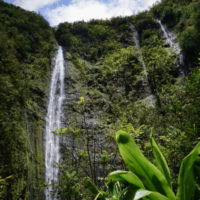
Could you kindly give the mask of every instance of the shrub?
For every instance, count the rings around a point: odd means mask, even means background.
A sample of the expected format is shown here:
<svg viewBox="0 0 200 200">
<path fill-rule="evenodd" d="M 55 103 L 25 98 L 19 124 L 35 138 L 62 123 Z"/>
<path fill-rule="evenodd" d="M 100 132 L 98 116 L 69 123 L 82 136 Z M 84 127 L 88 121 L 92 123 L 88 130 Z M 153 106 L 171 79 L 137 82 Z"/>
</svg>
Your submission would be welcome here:
<svg viewBox="0 0 200 200">
<path fill-rule="evenodd" d="M 195 200 L 199 199 L 200 195 L 199 187 L 197 183 L 197 179 L 199 178 L 200 160 L 199 153 L 200 155 L 200 142 L 198 143 L 188 156 L 185 157 L 182 162 L 179 173 L 177 193 L 176 196 L 172 188 L 170 171 L 167 165 L 167 163 L 156 142 L 154 138 L 151 133 L 151 144 L 152 150 L 155 160 L 157 167 L 150 162 L 143 154 L 136 144 L 133 139 L 129 134 L 121 130 L 116 133 L 116 140 L 122 157 L 129 171 L 123 171 L 119 170 L 111 173 L 107 176 L 110 182 L 109 185 L 113 185 L 115 187 L 110 187 L 111 190 L 106 193 L 98 190 L 91 189 L 92 182 L 89 185 L 91 190 L 96 196 L 95 200 L 99 199 L 126 200 L 132 199 L 137 200 L 137 199 L 164 200 Z M 117 183 L 119 187 L 116 191 Z M 124 187 L 121 185 L 124 184 Z"/>
</svg>

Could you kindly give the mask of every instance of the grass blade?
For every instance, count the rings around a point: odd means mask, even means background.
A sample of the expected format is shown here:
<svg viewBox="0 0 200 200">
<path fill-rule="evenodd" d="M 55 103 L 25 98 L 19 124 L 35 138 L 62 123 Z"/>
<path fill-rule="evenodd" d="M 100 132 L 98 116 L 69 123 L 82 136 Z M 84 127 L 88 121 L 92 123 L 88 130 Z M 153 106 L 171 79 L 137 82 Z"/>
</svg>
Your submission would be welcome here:
<svg viewBox="0 0 200 200">
<path fill-rule="evenodd" d="M 102 194 L 100 191 L 96 196 L 94 200 L 97 200 Z"/>
</svg>

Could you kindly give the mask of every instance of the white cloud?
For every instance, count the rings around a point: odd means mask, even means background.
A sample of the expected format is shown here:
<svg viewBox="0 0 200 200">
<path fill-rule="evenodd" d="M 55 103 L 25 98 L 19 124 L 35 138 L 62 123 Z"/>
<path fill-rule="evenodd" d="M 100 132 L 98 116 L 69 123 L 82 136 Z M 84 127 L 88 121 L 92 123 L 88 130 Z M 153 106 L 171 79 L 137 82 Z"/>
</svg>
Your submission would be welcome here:
<svg viewBox="0 0 200 200">
<path fill-rule="evenodd" d="M 39 9 L 44 7 L 48 5 L 50 5 L 60 0 L 14 0 L 14 4 L 19 6 L 27 10 L 34 11 L 40 10 Z"/>
<path fill-rule="evenodd" d="M 47 17 L 49 21 L 52 26 L 58 25 L 59 23 L 67 21 L 68 22 L 80 21 L 81 20 L 88 21 L 92 19 L 104 19 L 113 17 L 118 16 L 126 16 L 134 14 L 138 12 L 139 11 L 144 10 L 151 6 L 152 4 L 156 2 L 156 0 L 110 0 L 110 1 L 106 3 L 102 1 L 98 0 L 72 0 L 70 5 L 62 5 L 56 8 L 52 9 L 46 9 L 45 14 Z"/>
</svg>

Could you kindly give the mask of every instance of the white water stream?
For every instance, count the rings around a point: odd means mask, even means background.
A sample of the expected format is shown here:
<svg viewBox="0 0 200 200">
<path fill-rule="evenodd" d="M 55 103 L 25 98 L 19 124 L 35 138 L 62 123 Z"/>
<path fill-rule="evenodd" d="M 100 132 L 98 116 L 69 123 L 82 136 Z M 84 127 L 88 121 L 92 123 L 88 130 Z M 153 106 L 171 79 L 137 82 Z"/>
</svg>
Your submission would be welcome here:
<svg viewBox="0 0 200 200">
<path fill-rule="evenodd" d="M 179 64 L 179 70 L 181 75 L 186 75 L 186 73 L 183 68 L 184 66 L 183 53 L 182 55 L 181 50 L 178 43 L 176 41 L 176 36 L 171 32 L 162 24 L 160 20 L 156 19 L 156 20 L 159 24 L 163 33 L 164 41 L 165 39 L 165 44 L 171 45 L 169 46 L 172 47 L 175 52 L 179 57 L 179 61 L 178 66 Z"/>
<path fill-rule="evenodd" d="M 138 50 L 138 53 L 140 57 L 143 69 L 144 74 L 146 77 L 147 79 L 147 72 L 146 65 L 145 65 L 141 50 L 139 39 L 139 37 L 138 33 L 133 25 L 131 27 L 133 34 L 133 39 Z"/>
<path fill-rule="evenodd" d="M 59 147 L 60 141 L 59 136 L 52 133 L 52 131 L 56 131 L 57 128 L 62 128 L 62 124 L 63 110 L 62 106 L 63 104 L 63 100 L 65 99 L 64 90 L 64 63 L 63 52 L 61 47 L 59 47 L 57 55 L 56 54 L 55 64 L 51 77 L 50 92 L 49 97 L 49 101 L 46 119 L 45 140 L 45 181 L 49 183 L 50 185 L 45 191 L 45 196 L 46 200 L 55 200 L 58 198 L 51 196 L 52 186 L 54 184 L 58 181 L 58 172 L 59 172 L 57 167 L 55 167 L 55 163 L 59 163 L 60 157 Z"/>
<path fill-rule="evenodd" d="M 138 51 L 139 57 L 141 61 L 144 75 L 144 79 L 143 84 L 145 88 L 145 92 L 147 96 L 146 99 L 148 106 L 153 107 L 154 107 L 154 97 L 151 92 L 151 90 L 149 84 L 147 72 L 146 66 L 144 61 L 140 45 L 138 32 L 137 31 L 133 25 L 131 23 L 131 29 L 133 33 L 133 39 Z"/>
</svg>

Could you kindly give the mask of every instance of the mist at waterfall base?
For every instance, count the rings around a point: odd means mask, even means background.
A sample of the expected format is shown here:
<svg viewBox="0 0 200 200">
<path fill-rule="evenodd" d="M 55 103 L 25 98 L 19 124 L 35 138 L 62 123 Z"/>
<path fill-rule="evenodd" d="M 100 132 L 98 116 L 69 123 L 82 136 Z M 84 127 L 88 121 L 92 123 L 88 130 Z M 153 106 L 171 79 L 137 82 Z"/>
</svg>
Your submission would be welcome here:
<svg viewBox="0 0 200 200">
<path fill-rule="evenodd" d="M 58 174 L 59 170 L 58 169 L 54 164 L 59 163 L 60 158 L 59 145 L 60 141 L 59 136 L 52 133 L 52 131 L 56 131 L 56 129 L 61 128 L 62 128 L 63 108 L 62 107 L 64 98 L 65 100 L 64 91 L 64 64 L 63 51 L 61 47 L 59 47 L 55 60 L 55 64 L 51 77 L 50 90 L 48 107 L 46 119 L 45 140 L 45 180 L 49 185 L 47 189 L 46 187 L 45 194 L 45 199 L 48 200 L 56 200 L 56 193 L 53 197 L 51 194 L 52 188 L 53 190 L 52 185 L 56 183 L 58 180 Z"/>
</svg>

